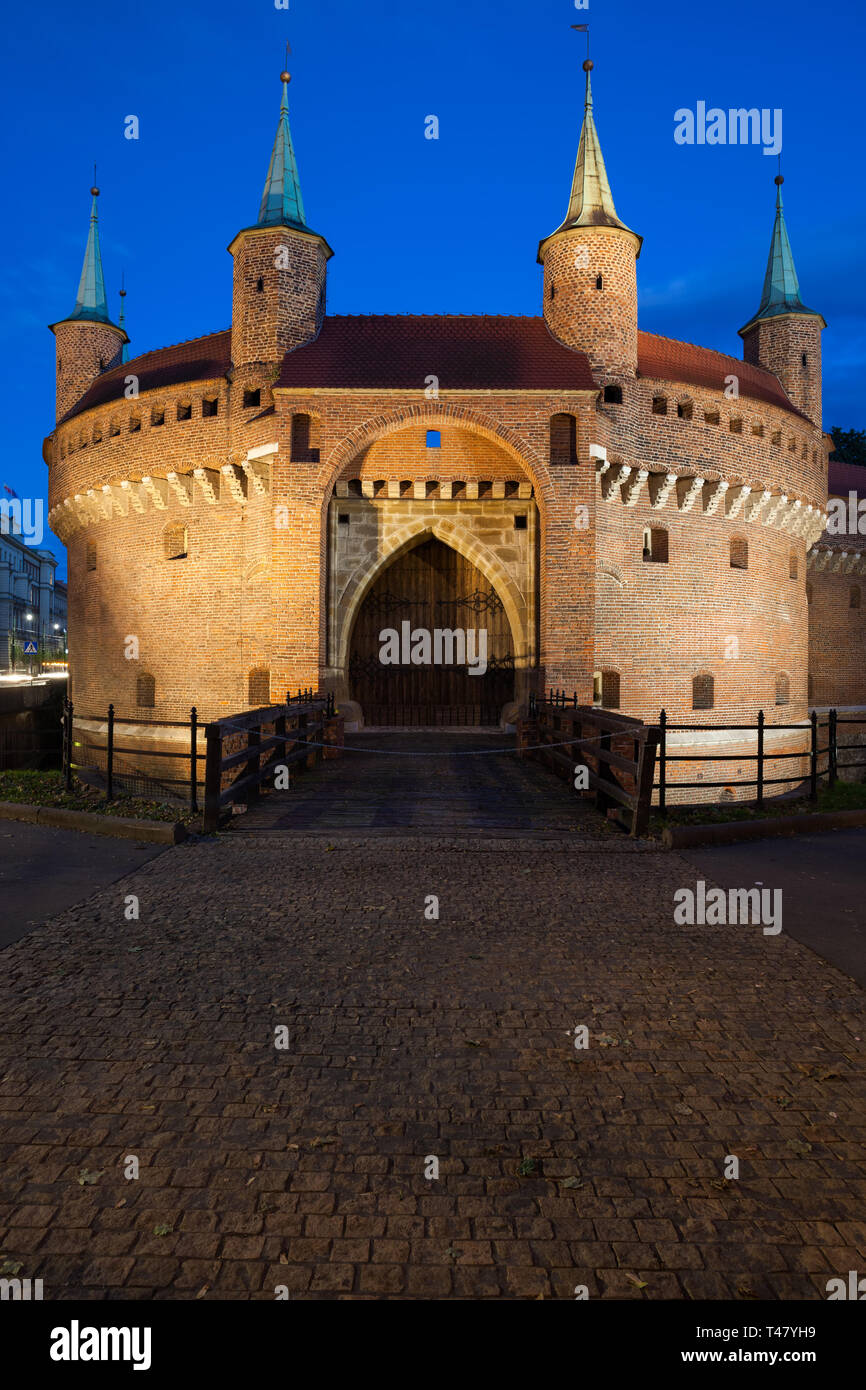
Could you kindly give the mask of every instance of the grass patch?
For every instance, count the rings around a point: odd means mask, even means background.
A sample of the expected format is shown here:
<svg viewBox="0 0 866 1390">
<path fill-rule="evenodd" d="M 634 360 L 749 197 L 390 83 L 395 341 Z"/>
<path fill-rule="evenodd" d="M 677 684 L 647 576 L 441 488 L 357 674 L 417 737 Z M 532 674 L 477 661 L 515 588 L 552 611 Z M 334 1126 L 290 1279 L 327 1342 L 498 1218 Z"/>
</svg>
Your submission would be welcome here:
<svg viewBox="0 0 866 1390">
<path fill-rule="evenodd" d="M 866 783 L 851 783 L 838 781 L 833 788 L 827 786 L 819 787 L 817 802 L 813 803 L 807 797 L 766 802 L 760 811 L 754 806 L 734 803 L 714 804 L 686 808 L 671 807 L 666 818 L 662 818 L 655 810 L 651 816 L 648 833 L 651 838 L 660 838 L 664 826 L 718 824 L 745 821 L 761 821 L 780 817 L 823 812 L 866 809 Z"/>
<path fill-rule="evenodd" d="M 189 827 L 200 818 L 181 806 L 119 792 L 111 801 L 107 801 L 103 792 L 83 784 L 74 778 L 72 791 L 67 791 L 63 775 L 58 771 L 7 770 L 0 772 L 0 801 L 55 807 L 72 810 L 94 812 L 98 814 L 170 823 L 180 822 Z"/>
</svg>

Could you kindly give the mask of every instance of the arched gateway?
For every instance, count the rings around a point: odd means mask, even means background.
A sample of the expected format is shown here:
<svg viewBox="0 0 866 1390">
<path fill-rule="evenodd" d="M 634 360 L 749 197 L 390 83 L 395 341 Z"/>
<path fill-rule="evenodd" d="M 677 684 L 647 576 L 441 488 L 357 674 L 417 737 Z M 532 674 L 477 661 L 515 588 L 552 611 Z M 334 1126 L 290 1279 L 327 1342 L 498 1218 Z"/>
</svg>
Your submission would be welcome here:
<svg viewBox="0 0 866 1390">
<path fill-rule="evenodd" d="M 359 608 L 351 634 L 348 679 L 351 698 L 360 704 L 366 724 L 394 726 L 498 725 L 503 707 L 514 698 L 514 643 L 505 607 L 490 580 L 461 553 L 431 536 L 405 551 L 381 572 Z"/>
</svg>

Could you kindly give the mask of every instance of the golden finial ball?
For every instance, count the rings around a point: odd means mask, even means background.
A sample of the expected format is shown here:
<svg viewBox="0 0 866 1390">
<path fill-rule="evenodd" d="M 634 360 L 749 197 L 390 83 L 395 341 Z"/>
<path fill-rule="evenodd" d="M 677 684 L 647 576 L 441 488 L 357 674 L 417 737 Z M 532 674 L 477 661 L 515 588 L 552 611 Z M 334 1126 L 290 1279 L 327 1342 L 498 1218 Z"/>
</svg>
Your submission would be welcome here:
<svg viewBox="0 0 866 1390">
<path fill-rule="evenodd" d="M 92 186 L 90 192 L 92 196 L 99 196 L 100 191 L 98 187 Z"/>
<path fill-rule="evenodd" d="M 774 181 L 777 186 L 781 186 L 784 182 L 784 176 L 779 174 L 775 177 Z"/>
<path fill-rule="evenodd" d="M 594 67 L 594 62 L 590 59 L 585 59 L 582 65 L 583 70 L 587 72 L 591 71 Z"/>
<path fill-rule="evenodd" d="M 285 83 L 289 83 L 291 80 L 291 74 L 285 70 L 281 73 L 280 78 L 281 82 Z"/>
</svg>

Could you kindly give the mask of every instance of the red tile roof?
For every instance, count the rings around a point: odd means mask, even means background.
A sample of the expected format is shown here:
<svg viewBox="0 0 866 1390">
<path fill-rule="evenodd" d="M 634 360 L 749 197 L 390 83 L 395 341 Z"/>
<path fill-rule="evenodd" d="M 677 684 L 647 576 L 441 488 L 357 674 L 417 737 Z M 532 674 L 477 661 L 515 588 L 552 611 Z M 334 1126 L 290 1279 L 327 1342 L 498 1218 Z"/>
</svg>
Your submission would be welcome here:
<svg viewBox="0 0 866 1390">
<path fill-rule="evenodd" d="M 866 470 L 863 466 L 830 460 L 829 465 L 829 493 L 833 495 L 847 497 L 849 492 L 853 490 L 860 496 L 866 497 Z"/>
<path fill-rule="evenodd" d="M 553 337 L 541 316 L 468 316 L 365 315 L 327 317 L 318 338 L 285 355 L 276 385 L 283 388 L 422 389 L 428 376 L 437 375 L 442 390 L 596 390 L 587 355 L 566 347 Z M 715 351 L 640 331 L 638 335 L 638 364 L 640 375 L 723 391 L 726 376 L 737 375 L 740 395 L 764 401 L 800 416 L 773 373 Z M 67 420 L 92 407 L 123 398 L 125 377 L 136 374 L 141 392 L 225 375 L 231 364 L 231 331 L 226 330 L 144 354 L 102 374 L 66 416 Z"/>
<path fill-rule="evenodd" d="M 737 376 L 739 395 L 761 400 L 806 418 L 792 403 L 775 375 L 768 370 L 718 352 L 689 343 L 638 331 L 638 367 L 641 375 L 724 391 L 726 376 Z"/>
<path fill-rule="evenodd" d="M 350 389 L 423 389 L 427 376 L 438 376 L 441 390 L 597 390 L 586 355 L 566 347 L 550 334 L 542 317 L 468 316 L 365 315 L 327 317 L 318 339 L 285 355 L 277 387 L 326 387 Z"/>
<path fill-rule="evenodd" d="M 225 330 L 209 335 L 145 353 L 101 374 L 77 403 L 63 418 L 67 420 L 90 408 L 116 400 L 123 401 L 126 376 L 137 375 L 139 392 L 200 380 L 223 377 L 231 364 L 231 331 Z"/>
</svg>

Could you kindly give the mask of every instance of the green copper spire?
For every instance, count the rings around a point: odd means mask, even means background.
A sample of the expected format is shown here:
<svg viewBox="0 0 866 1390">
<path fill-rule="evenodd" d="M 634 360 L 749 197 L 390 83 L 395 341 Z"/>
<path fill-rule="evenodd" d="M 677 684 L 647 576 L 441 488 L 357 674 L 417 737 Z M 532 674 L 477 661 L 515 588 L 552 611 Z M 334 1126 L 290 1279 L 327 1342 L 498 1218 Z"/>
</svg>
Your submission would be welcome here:
<svg viewBox="0 0 866 1390">
<path fill-rule="evenodd" d="M 281 73 L 282 93 L 279 121 L 258 217 L 258 226 L 283 225 L 294 226 L 307 231 L 307 226 L 289 123 L 288 108 L 288 84 L 291 79 L 287 70 Z"/>
<path fill-rule="evenodd" d="M 84 260 L 75 306 L 68 318 L 109 322 L 109 318 L 99 242 L 97 203 L 99 188 L 91 187 L 92 203 L 89 231 Z"/>
<path fill-rule="evenodd" d="M 748 327 L 755 322 L 780 315 L 793 313 L 821 317 L 817 312 L 804 306 L 800 298 L 799 284 L 785 222 L 781 189 L 784 179 L 779 173 L 775 179 L 777 190 L 775 221 L 760 305 L 757 312 L 749 322 Z"/>
</svg>

